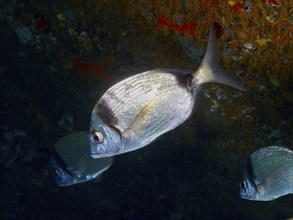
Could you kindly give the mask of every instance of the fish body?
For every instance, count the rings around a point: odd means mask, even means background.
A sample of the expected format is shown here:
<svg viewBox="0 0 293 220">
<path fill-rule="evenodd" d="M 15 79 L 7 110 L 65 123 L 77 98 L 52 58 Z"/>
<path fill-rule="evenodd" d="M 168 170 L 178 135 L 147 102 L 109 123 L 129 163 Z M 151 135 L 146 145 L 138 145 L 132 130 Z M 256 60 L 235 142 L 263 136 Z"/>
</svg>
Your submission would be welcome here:
<svg viewBox="0 0 293 220">
<path fill-rule="evenodd" d="M 283 147 L 273 146 L 269 147 L 262 148 L 253 153 L 248 160 L 243 172 L 243 179 L 240 185 L 240 196 L 245 199 L 251 200 L 262 201 L 270 201 L 282 196 L 293 193 L 293 151 Z"/>
<path fill-rule="evenodd" d="M 98 159 L 93 159 L 90 155 L 88 147 L 88 134 L 85 132 L 75 132 L 64 137 L 57 141 L 54 146 L 54 150 L 52 154 L 51 161 L 54 170 L 54 174 L 56 182 L 59 186 L 65 186 L 80 183 L 94 179 L 98 177 L 102 173 L 110 167 L 113 162 L 113 158 L 111 157 L 104 158 Z"/>
<path fill-rule="evenodd" d="M 243 86 L 224 73 L 219 64 L 216 45 L 216 36 L 214 28 L 210 28 L 208 44 L 204 58 L 201 65 L 195 72 L 183 70 L 169 69 L 160 69 L 150 70 L 130 77 L 118 83 L 105 92 L 103 96 L 99 99 L 92 112 L 89 136 L 91 155 L 94 158 L 106 157 L 128 152 L 138 149 L 147 145 L 163 134 L 177 127 L 190 117 L 191 113 L 196 109 L 196 99 L 204 83 L 213 82 L 225 84 L 241 90 L 245 90 Z"/>
</svg>

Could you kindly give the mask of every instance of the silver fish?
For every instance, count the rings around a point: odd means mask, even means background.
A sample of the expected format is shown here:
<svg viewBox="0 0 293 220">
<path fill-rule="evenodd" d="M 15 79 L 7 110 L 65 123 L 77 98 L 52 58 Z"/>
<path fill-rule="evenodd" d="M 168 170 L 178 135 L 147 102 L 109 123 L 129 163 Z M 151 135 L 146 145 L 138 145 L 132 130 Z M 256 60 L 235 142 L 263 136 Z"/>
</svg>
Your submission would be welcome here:
<svg viewBox="0 0 293 220">
<path fill-rule="evenodd" d="M 251 200 L 262 201 L 269 201 L 288 194 L 293 193 L 293 151 L 283 147 L 273 146 L 269 147 L 262 148 L 253 153 L 250 157 L 243 172 L 243 179 L 240 185 L 240 196 L 245 199 Z"/>
<path fill-rule="evenodd" d="M 104 158 L 98 159 L 93 159 L 90 155 L 88 147 L 88 134 L 85 132 L 77 132 L 68 135 L 62 138 L 55 143 L 54 148 L 51 159 L 51 163 L 53 167 L 54 171 L 53 173 L 55 177 L 56 183 L 60 186 L 66 186 L 84 182 L 97 178 L 102 173 L 110 167 L 113 162 L 113 158 L 111 157 Z"/>
<path fill-rule="evenodd" d="M 196 98 L 202 88 L 203 84 L 212 82 L 225 84 L 244 91 L 244 87 L 224 72 L 220 66 L 217 54 L 216 36 L 214 28 L 210 28 L 208 43 L 205 55 L 200 66 L 195 72 L 172 69 L 160 69 L 150 70 L 130 77 L 118 83 L 105 92 L 103 96 L 99 99 L 92 112 L 89 136 L 91 155 L 94 158 L 100 158 L 128 152 L 141 148 L 149 144 L 163 134 L 177 127 L 190 117 L 191 113 L 195 110 L 195 106 Z"/>
</svg>

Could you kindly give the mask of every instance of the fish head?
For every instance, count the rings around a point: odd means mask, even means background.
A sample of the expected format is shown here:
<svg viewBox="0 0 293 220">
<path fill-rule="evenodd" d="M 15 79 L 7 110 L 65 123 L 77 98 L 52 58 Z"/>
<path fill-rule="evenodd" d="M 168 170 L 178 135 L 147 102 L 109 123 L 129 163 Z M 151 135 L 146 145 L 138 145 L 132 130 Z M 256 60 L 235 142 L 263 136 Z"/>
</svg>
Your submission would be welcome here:
<svg viewBox="0 0 293 220">
<path fill-rule="evenodd" d="M 56 161 L 54 157 L 51 158 L 51 162 L 53 169 L 53 175 L 58 186 L 65 186 L 72 185 L 76 183 L 76 179 L 68 169 L 62 167 L 62 165 Z"/>
<path fill-rule="evenodd" d="M 122 148 L 122 143 L 121 134 L 119 130 L 113 126 L 107 124 L 102 121 L 98 114 L 92 114 L 91 122 L 91 126 L 89 134 L 90 152 L 91 156 L 94 158 L 100 158 L 112 156 L 118 154 L 118 153 Z"/>
<path fill-rule="evenodd" d="M 254 182 L 250 176 L 248 174 L 246 168 L 243 173 L 243 178 L 241 182 L 240 183 L 240 194 L 241 198 L 251 200 L 255 200 L 255 199 L 257 195 L 257 188 Z"/>
</svg>

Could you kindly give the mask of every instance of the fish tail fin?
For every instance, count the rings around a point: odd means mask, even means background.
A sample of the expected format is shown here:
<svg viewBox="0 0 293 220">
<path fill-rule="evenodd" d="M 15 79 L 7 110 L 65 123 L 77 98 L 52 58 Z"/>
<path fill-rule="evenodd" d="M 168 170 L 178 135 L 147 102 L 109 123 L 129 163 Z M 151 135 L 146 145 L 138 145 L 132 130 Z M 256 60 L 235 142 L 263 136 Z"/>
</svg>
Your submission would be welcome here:
<svg viewBox="0 0 293 220">
<path fill-rule="evenodd" d="M 231 76 L 227 75 L 220 65 L 217 48 L 217 40 L 215 28 L 212 25 L 209 32 L 208 42 L 205 54 L 202 62 L 200 66 L 196 72 L 193 75 L 192 85 L 195 87 L 200 84 L 212 82 L 224 84 L 240 90 L 245 91 L 245 87 L 241 84 L 232 78 Z"/>
</svg>

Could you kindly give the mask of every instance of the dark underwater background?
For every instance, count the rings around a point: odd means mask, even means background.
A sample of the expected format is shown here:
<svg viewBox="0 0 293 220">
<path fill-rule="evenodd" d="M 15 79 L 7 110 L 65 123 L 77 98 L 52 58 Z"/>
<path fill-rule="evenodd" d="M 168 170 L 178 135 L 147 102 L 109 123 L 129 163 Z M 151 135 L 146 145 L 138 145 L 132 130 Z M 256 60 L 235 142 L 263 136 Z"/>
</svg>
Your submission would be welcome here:
<svg viewBox="0 0 293 220">
<path fill-rule="evenodd" d="M 293 122 L 292 39 L 292 6 L 289 1 L 261 1 L 257 3 L 245 1 L 112 1 L 74 0 L 62 1 L 5 0 L 0 2 L 0 131 L 0 163 L 1 167 L 0 194 L 0 219 L 91 219 L 112 220 L 125 219 L 129 220 L 150 219 L 178 220 L 197 219 L 247 219 L 268 220 L 293 218 L 293 195 L 288 195 L 270 202 L 257 202 L 240 199 L 239 184 L 243 167 L 249 155 L 258 148 L 274 145 L 286 146 L 292 149 Z M 213 22 L 217 22 L 218 32 L 223 32 L 219 44 L 222 66 L 227 72 L 247 87 L 246 93 L 221 85 L 205 85 L 197 104 L 197 110 L 187 122 L 166 134 L 145 148 L 115 157 L 113 165 L 97 180 L 66 187 L 59 187 L 54 180 L 50 164 L 50 153 L 56 141 L 69 133 L 89 129 L 90 115 L 93 107 L 100 96 L 111 86 L 128 76 L 153 68 L 197 69 L 203 55 L 209 26 Z"/>
</svg>

